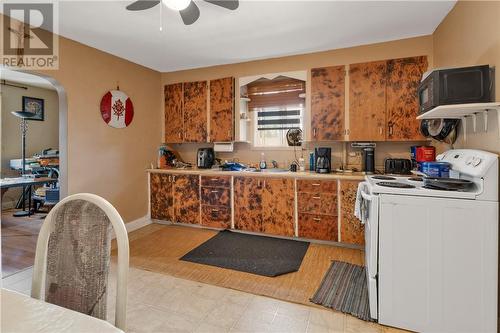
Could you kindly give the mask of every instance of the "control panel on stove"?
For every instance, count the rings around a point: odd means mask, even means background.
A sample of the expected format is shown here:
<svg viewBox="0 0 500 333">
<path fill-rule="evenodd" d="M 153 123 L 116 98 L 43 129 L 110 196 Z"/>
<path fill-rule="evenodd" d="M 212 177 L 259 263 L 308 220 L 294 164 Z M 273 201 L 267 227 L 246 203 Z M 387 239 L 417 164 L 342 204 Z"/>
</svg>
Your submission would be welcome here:
<svg viewBox="0 0 500 333">
<path fill-rule="evenodd" d="M 460 149 L 458 150 L 450 150 L 437 156 L 436 160 L 450 163 L 452 169 L 461 173 L 475 177 L 483 177 L 498 157 L 497 155 L 488 152 L 469 149 Z"/>
</svg>

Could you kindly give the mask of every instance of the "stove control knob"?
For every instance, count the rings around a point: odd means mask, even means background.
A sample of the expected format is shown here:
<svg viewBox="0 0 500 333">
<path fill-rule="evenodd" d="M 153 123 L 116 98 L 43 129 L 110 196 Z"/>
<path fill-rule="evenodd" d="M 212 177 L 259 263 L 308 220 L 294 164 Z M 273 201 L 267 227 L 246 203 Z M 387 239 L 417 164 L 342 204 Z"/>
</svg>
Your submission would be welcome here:
<svg viewBox="0 0 500 333">
<path fill-rule="evenodd" d="M 471 165 L 473 162 L 475 158 L 471 156 L 472 157 L 468 157 L 465 162 L 466 165 Z"/>
<path fill-rule="evenodd" d="M 482 159 L 478 157 L 475 157 L 472 162 L 472 164 L 475 168 L 476 167 L 482 162 Z"/>
</svg>

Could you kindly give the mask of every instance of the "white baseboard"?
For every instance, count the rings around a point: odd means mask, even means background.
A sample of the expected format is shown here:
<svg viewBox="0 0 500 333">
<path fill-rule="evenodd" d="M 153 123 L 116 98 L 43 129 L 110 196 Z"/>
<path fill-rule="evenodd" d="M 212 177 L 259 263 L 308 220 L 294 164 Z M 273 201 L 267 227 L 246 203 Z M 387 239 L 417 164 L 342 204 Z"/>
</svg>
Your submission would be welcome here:
<svg viewBox="0 0 500 333">
<path fill-rule="evenodd" d="M 127 223 L 125 223 L 125 226 L 127 230 L 127 233 L 137 230 L 150 224 L 152 224 L 152 219 L 147 215 Z M 112 240 L 116 237 L 113 229 L 112 232 Z"/>
</svg>

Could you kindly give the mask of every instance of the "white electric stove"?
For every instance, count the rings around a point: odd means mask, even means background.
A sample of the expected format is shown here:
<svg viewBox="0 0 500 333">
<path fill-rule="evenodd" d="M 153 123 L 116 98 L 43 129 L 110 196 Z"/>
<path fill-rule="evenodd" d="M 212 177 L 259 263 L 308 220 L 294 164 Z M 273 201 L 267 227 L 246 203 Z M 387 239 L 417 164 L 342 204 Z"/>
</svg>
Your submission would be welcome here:
<svg viewBox="0 0 500 333">
<path fill-rule="evenodd" d="M 360 186 L 362 221 L 365 225 L 365 255 L 371 316 L 382 324 L 422 332 L 497 332 L 498 214 L 498 155 L 476 150 L 450 150 L 436 158 L 451 164 L 452 174 L 473 183 L 467 190 L 453 191 L 426 188 L 420 176 L 367 175 L 364 186 Z"/>
</svg>

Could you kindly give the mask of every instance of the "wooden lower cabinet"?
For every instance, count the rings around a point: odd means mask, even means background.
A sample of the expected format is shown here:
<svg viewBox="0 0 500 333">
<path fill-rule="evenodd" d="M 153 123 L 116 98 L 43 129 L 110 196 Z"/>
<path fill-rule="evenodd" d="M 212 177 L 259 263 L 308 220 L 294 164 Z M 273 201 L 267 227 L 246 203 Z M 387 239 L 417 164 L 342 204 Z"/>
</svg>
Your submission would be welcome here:
<svg viewBox="0 0 500 333">
<path fill-rule="evenodd" d="M 150 202 L 151 218 L 161 220 L 172 221 L 174 211 L 173 207 L 173 203 L 172 182 L 171 183 L 172 176 L 170 175 L 154 173 L 150 173 Z"/>
<path fill-rule="evenodd" d="M 196 224 L 200 224 L 200 209 L 199 186 L 199 175 L 175 175 L 173 178 L 173 189 L 174 211 L 174 221 L 179 223 Z"/>
<path fill-rule="evenodd" d="M 337 184 L 337 180 L 297 180 L 297 187 L 298 191 L 297 195 L 298 219 L 298 233 L 299 237 L 314 239 L 334 241 L 338 241 L 338 217 Z"/>
<path fill-rule="evenodd" d="M 217 176 L 213 177 L 209 176 L 201 176 L 201 225 L 214 228 L 220 228 L 227 229 L 231 227 L 231 176 Z"/>
<path fill-rule="evenodd" d="M 235 228 L 241 230 L 287 236 L 294 236 L 294 188 L 293 179 L 283 178 L 245 177 L 234 177 L 234 204 Z"/>
<path fill-rule="evenodd" d="M 262 194 L 262 232 L 269 234 L 294 237 L 294 180 L 289 178 L 280 178 L 275 179 L 265 178 Z"/>
<path fill-rule="evenodd" d="M 208 227 L 219 228 L 227 229 L 231 227 L 231 210 L 229 207 L 213 206 L 202 205 L 201 212 L 201 224 Z"/>
<path fill-rule="evenodd" d="M 340 222 L 340 238 L 341 242 L 346 243 L 360 245 L 364 245 L 364 227 L 359 219 L 354 216 L 354 205 L 355 205 L 357 189 L 359 181 L 340 181 Z"/>
<path fill-rule="evenodd" d="M 263 183 L 261 178 L 253 177 L 234 177 L 234 225 L 235 229 L 247 231 L 258 232 L 262 232 L 262 187 Z"/>
<path fill-rule="evenodd" d="M 298 229 L 299 237 L 314 239 L 333 241 L 338 241 L 338 217 L 325 215 L 311 214 L 299 213 L 298 220 Z"/>
</svg>

